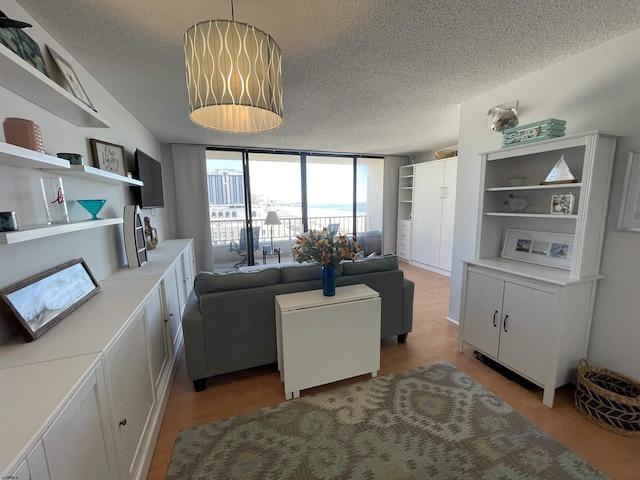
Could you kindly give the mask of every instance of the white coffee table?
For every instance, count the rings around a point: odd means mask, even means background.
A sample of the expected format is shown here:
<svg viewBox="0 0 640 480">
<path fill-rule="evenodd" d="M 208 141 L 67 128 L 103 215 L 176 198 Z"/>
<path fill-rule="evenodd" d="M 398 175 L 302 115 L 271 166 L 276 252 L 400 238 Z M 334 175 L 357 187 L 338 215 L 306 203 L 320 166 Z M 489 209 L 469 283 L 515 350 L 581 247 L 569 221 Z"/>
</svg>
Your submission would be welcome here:
<svg viewBox="0 0 640 480">
<path fill-rule="evenodd" d="M 322 294 L 322 289 L 275 296 L 278 367 L 284 386 L 286 399 L 299 398 L 300 390 L 368 373 L 375 378 L 380 367 L 380 300 L 378 292 L 365 285 L 359 284 L 349 286 L 337 287 L 335 296 L 327 297 Z"/>
</svg>

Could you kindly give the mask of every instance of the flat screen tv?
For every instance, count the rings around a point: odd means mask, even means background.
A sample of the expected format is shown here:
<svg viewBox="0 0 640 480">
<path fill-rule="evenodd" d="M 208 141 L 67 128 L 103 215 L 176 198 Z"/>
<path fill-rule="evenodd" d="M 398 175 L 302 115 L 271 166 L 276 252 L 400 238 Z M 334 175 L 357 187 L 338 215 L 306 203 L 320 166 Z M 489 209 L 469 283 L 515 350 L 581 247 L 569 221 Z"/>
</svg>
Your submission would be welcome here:
<svg viewBox="0 0 640 480">
<path fill-rule="evenodd" d="M 136 178 L 142 181 L 144 185 L 141 187 L 132 187 L 135 202 L 142 208 L 155 208 L 164 207 L 164 202 L 162 178 L 162 164 L 140 150 L 136 149 L 134 156 L 135 162 L 135 172 Z"/>
</svg>

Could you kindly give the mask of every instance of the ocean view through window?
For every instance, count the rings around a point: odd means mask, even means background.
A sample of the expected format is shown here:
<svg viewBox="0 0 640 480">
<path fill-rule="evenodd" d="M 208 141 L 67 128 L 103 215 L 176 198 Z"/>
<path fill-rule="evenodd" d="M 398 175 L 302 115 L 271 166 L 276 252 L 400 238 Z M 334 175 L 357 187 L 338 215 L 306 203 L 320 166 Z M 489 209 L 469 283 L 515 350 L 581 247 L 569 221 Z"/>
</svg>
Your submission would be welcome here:
<svg viewBox="0 0 640 480">
<path fill-rule="evenodd" d="M 211 235 L 216 271 L 229 271 L 244 266 L 249 256 L 244 251 L 239 258 L 238 246 L 242 240 L 246 243 L 246 232 L 253 231 L 253 251 L 249 263 L 287 262 L 293 262 L 292 249 L 297 235 L 309 230 L 337 229 L 338 233 L 361 236 L 372 230 L 382 230 L 382 171 L 383 159 L 362 157 L 309 155 L 294 153 L 263 153 L 215 150 L 211 149 L 207 151 L 206 167 Z M 275 212 L 280 222 L 276 225 L 264 225 L 269 211 Z M 272 232 L 274 249 L 280 254 L 276 258 L 270 247 Z M 245 169 L 243 162 L 243 153 L 247 156 Z"/>
</svg>

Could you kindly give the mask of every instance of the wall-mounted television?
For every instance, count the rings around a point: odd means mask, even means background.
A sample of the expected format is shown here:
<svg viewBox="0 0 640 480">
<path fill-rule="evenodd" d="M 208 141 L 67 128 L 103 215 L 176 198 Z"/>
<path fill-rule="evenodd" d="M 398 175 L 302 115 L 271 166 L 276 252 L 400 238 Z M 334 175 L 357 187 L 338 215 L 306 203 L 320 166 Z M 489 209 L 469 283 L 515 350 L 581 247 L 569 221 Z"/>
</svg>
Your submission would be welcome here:
<svg viewBox="0 0 640 480">
<path fill-rule="evenodd" d="M 131 187 L 134 194 L 134 199 L 136 203 L 141 208 L 155 208 L 164 207 L 164 202 L 162 176 L 162 164 L 137 148 L 134 155 L 135 165 L 135 177 L 143 182 L 143 187 Z"/>
</svg>

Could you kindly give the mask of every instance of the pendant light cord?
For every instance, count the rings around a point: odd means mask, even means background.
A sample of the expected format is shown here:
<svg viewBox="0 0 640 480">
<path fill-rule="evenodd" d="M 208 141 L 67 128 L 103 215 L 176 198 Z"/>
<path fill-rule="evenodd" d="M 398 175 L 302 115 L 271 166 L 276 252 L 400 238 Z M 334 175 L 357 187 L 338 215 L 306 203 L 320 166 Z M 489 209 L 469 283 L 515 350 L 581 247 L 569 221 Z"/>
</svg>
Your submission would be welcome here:
<svg viewBox="0 0 640 480">
<path fill-rule="evenodd" d="M 235 22 L 234 11 L 234 5 L 233 0 L 231 0 L 231 8 L 232 22 Z"/>
</svg>

